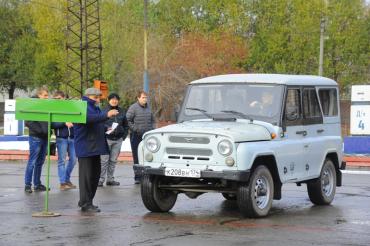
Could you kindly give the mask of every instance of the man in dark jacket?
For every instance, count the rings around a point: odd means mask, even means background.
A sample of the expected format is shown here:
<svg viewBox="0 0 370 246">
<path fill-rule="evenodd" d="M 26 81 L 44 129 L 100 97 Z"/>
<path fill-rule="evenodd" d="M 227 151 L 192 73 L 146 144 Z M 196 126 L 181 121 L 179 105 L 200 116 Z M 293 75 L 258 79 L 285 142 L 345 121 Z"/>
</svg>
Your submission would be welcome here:
<svg viewBox="0 0 370 246">
<path fill-rule="evenodd" d="M 121 184 L 119 182 L 114 180 L 114 172 L 118 157 L 119 156 L 123 140 L 127 137 L 128 133 L 128 123 L 126 117 L 126 113 L 123 109 L 118 106 L 120 98 L 118 94 L 112 92 L 108 97 L 108 107 L 104 110 L 108 111 L 112 109 L 118 110 L 119 114 L 109 119 L 105 122 L 105 126 L 108 131 L 106 133 L 109 150 L 109 155 L 101 155 L 101 171 L 100 180 L 98 186 L 102 187 L 107 175 L 107 186 L 117 186 Z"/>
<path fill-rule="evenodd" d="M 97 105 L 100 101 L 101 91 L 95 88 L 88 88 L 85 92 L 85 96 L 82 97 L 82 100 L 87 102 L 87 117 L 86 124 L 74 124 L 75 144 L 75 149 L 79 164 L 79 179 L 80 199 L 78 204 L 83 212 L 101 212 L 98 207 L 93 205 L 93 201 L 97 188 L 100 176 L 101 166 L 100 155 L 108 154 L 108 147 L 105 136 L 105 129 L 104 124 L 106 120 L 118 114 L 118 111 L 114 109 L 108 111 L 101 111 Z"/>
<path fill-rule="evenodd" d="M 41 177 L 42 167 L 44 163 L 47 152 L 48 140 L 48 124 L 47 122 L 31 121 L 26 121 L 25 124 L 29 129 L 29 157 L 25 173 L 25 193 L 32 193 L 32 175 L 33 177 L 34 191 L 46 191 L 46 187 L 42 184 L 40 179 Z M 45 88 L 40 88 L 37 92 L 37 98 L 44 99 L 48 99 L 48 90 Z"/>
<path fill-rule="evenodd" d="M 60 190 L 65 191 L 63 190 L 73 189 L 77 187 L 70 181 L 71 174 L 75 165 L 76 161 L 76 157 L 74 145 L 74 136 L 73 123 L 69 122 L 61 123 L 57 122 L 52 124 L 56 138 L 56 143 L 58 154 L 58 173 L 60 184 Z M 53 97 L 55 99 L 65 100 L 65 96 L 64 92 L 60 91 L 55 91 Z M 67 152 L 68 154 L 68 162 L 67 159 Z"/>
<path fill-rule="evenodd" d="M 147 102 L 148 98 L 147 93 L 143 91 L 139 91 L 137 95 L 137 102 L 131 105 L 128 110 L 126 115 L 128 122 L 130 130 L 130 140 L 133 158 L 134 164 L 133 166 L 135 178 L 135 184 L 141 183 L 140 182 L 142 170 L 138 167 L 138 146 L 142 139 L 144 133 L 150 130 L 154 129 L 155 121 L 154 117 Z"/>
</svg>

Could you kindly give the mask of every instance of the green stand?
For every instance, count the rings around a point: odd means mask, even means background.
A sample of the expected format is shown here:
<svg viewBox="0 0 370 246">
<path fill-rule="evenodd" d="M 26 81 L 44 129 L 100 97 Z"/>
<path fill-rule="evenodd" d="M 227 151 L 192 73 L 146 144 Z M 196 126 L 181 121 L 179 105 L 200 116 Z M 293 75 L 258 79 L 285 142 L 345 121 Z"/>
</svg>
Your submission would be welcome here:
<svg viewBox="0 0 370 246">
<path fill-rule="evenodd" d="M 83 101 L 64 100 L 42 99 L 28 99 L 20 98 L 16 100 L 16 120 L 39 121 L 48 121 L 48 132 L 51 133 L 51 122 L 63 122 L 82 123 L 86 123 L 87 103 Z M 44 211 L 38 212 L 32 214 L 33 217 L 51 217 L 60 216 L 60 213 L 49 212 L 49 187 L 50 173 L 50 134 L 48 134 L 47 161 L 46 189 L 46 193 L 44 207 Z"/>
</svg>

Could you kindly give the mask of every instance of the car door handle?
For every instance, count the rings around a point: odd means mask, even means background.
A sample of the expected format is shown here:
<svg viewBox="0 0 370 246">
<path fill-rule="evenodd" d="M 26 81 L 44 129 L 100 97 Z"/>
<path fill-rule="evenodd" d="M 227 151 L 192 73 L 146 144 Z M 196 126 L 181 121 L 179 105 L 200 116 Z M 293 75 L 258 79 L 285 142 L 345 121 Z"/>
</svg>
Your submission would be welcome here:
<svg viewBox="0 0 370 246">
<path fill-rule="evenodd" d="M 303 130 L 304 131 L 298 131 L 295 133 L 301 135 L 306 136 L 307 135 L 307 131 Z"/>
<path fill-rule="evenodd" d="M 318 128 L 317 133 L 321 133 L 324 132 L 324 129 L 319 129 Z"/>
</svg>

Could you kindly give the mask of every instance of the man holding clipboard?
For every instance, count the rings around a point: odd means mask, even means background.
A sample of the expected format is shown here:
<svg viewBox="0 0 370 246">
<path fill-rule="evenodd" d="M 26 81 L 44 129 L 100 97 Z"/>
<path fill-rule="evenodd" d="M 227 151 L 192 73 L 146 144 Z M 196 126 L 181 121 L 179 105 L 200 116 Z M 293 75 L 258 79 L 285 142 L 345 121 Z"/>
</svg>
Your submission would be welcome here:
<svg viewBox="0 0 370 246">
<path fill-rule="evenodd" d="M 105 128 L 104 124 L 108 118 L 112 118 L 118 114 L 118 110 L 112 109 L 108 111 L 101 111 L 97 105 L 100 101 L 101 91 L 96 88 L 88 88 L 85 92 L 85 96 L 82 97 L 82 101 L 87 101 L 87 113 L 86 124 L 79 123 L 74 125 L 75 141 L 75 149 L 79 164 L 79 177 L 80 199 L 78 204 L 83 212 L 100 212 L 99 208 L 93 204 L 93 199 L 95 195 L 98 185 L 101 170 L 100 157 L 102 155 L 109 154 L 105 134 Z"/>
</svg>

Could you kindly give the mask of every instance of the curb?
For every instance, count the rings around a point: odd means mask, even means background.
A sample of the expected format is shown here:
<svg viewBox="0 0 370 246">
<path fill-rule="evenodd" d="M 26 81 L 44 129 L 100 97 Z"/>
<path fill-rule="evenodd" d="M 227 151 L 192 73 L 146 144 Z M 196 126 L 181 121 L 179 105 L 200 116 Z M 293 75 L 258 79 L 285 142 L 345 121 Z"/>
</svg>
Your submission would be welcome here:
<svg viewBox="0 0 370 246">
<path fill-rule="evenodd" d="M 29 155 L 29 151 L 27 150 L 0 150 L 0 160 L 28 160 Z M 132 162 L 132 156 L 131 152 L 121 152 L 118 158 L 118 161 L 123 162 Z M 50 159 L 53 160 L 57 160 L 57 155 L 53 156 L 50 156 Z"/>
<path fill-rule="evenodd" d="M 347 166 L 352 167 L 370 167 L 370 156 L 344 156 L 343 159 L 343 161 L 345 161 Z"/>
<path fill-rule="evenodd" d="M 0 160 L 28 160 L 29 152 L 28 150 L 0 150 Z M 344 156 L 342 160 L 346 162 L 347 167 L 356 167 L 360 168 L 365 167 L 370 167 L 370 156 Z M 124 151 L 126 152 L 120 152 L 120 154 L 118 158 L 118 161 L 123 162 L 132 162 L 132 152 L 128 152 Z M 57 156 L 51 156 L 50 159 L 53 160 L 57 160 Z"/>
</svg>

